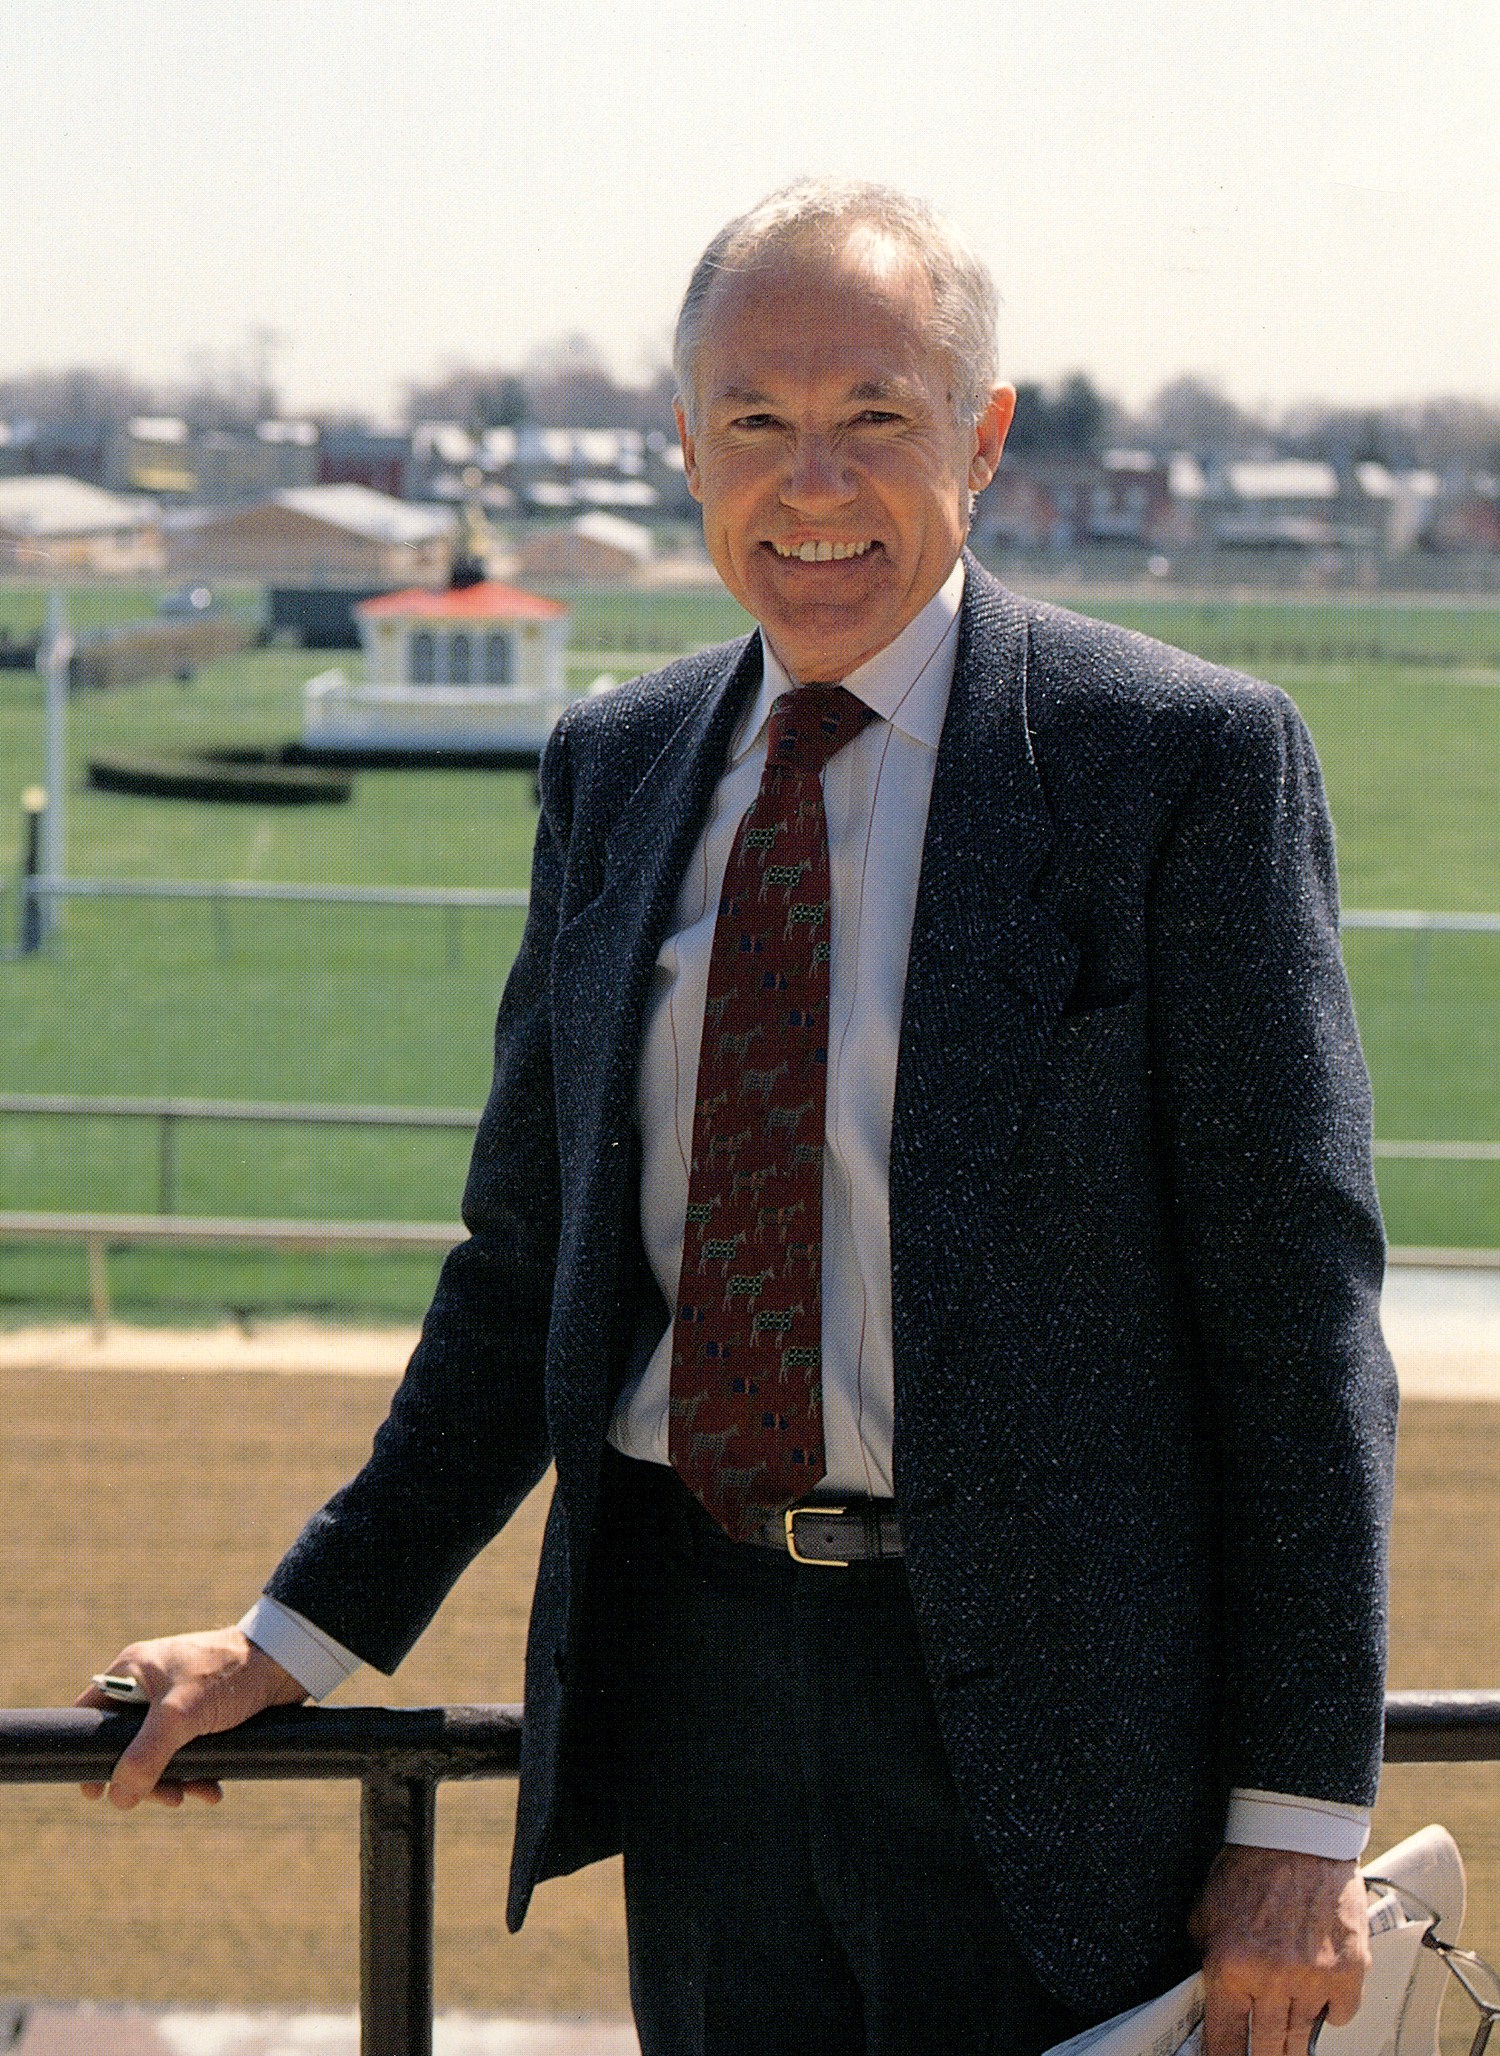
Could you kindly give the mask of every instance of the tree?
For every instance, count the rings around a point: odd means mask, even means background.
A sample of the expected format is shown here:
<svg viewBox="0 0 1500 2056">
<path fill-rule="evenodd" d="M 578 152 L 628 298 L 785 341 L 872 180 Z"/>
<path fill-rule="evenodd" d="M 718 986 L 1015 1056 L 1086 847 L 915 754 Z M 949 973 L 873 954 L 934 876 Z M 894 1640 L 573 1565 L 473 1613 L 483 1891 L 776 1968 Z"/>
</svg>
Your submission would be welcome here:
<svg viewBox="0 0 1500 2056">
<path fill-rule="evenodd" d="M 274 375 L 274 358 L 286 337 L 264 322 L 247 328 L 240 344 L 218 351 L 203 346 L 189 353 L 187 380 L 163 397 L 164 411 L 174 412 L 196 430 L 246 430 L 280 412 L 280 398 Z"/>
<path fill-rule="evenodd" d="M 1018 382 L 1016 412 L 1007 447 L 1015 454 L 1082 457 L 1097 451 L 1111 416 L 1111 406 L 1084 373 L 1075 371 L 1052 390 L 1035 381 Z"/>
<path fill-rule="evenodd" d="M 1500 405 L 1450 396 L 1430 400 L 1400 412 L 1409 424 L 1418 462 L 1439 470 L 1462 465 L 1500 472 Z"/>
<path fill-rule="evenodd" d="M 68 421 L 116 426 L 137 414 L 153 411 L 159 403 L 154 390 L 119 368 L 75 366 L 58 372 L 38 371 L 0 379 L 0 418 L 24 418 L 52 422 Z"/>
<path fill-rule="evenodd" d="M 538 346 L 527 357 L 523 371 L 530 417 L 544 426 L 619 428 L 633 426 L 633 394 L 616 383 L 596 345 L 585 335 L 575 332 Z"/>
<path fill-rule="evenodd" d="M 1332 463 L 1342 474 L 1355 465 L 1373 462 L 1396 470 L 1409 468 L 1414 461 L 1411 439 L 1389 410 L 1332 406 L 1320 403 L 1305 403 L 1283 415 L 1277 438 L 1278 446 L 1288 455 Z"/>
<path fill-rule="evenodd" d="M 1155 442 L 1166 447 L 1186 449 L 1205 454 L 1235 449 L 1264 438 L 1267 426 L 1239 408 L 1221 389 L 1197 375 L 1187 374 L 1170 381 L 1158 391 L 1144 412 L 1144 424 Z"/>
<path fill-rule="evenodd" d="M 455 421 L 476 435 L 495 427 L 514 426 L 527 419 L 528 405 L 524 380 L 514 371 L 500 367 L 483 368 L 458 364 L 430 382 L 410 381 L 406 383 L 403 412 L 409 425 L 424 421 Z"/>
</svg>

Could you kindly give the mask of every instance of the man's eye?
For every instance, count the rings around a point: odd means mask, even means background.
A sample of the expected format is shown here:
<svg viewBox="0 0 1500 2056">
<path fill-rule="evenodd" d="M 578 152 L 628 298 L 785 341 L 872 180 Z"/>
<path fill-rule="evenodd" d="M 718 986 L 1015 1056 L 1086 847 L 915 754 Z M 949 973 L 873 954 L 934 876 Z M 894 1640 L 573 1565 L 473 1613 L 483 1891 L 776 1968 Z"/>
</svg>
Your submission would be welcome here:
<svg viewBox="0 0 1500 2056">
<path fill-rule="evenodd" d="M 902 418 L 895 411 L 871 408 L 862 411 L 856 419 L 857 425 L 887 426 L 898 423 Z"/>
<path fill-rule="evenodd" d="M 737 431 L 750 432 L 774 428 L 777 424 L 775 417 L 765 413 L 757 413 L 738 417 L 732 425 Z"/>
</svg>

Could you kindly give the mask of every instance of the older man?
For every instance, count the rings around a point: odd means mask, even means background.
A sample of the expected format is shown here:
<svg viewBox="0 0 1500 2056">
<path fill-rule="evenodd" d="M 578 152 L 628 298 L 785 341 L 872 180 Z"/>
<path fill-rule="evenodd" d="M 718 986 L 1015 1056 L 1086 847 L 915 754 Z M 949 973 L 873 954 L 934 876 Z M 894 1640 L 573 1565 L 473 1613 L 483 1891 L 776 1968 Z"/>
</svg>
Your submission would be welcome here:
<svg viewBox="0 0 1500 2056">
<path fill-rule="evenodd" d="M 1378 1770 L 1393 1379 L 1377 1326 L 1382 1244 L 1369 1163 L 1369 1100 L 1338 952 L 1331 837 L 1310 740 L 1282 695 L 1158 645 L 1005 594 L 963 550 L 971 505 L 998 465 L 1015 395 L 995 377 L 993 286 L 963 243 L 924 207 L 878 187 L 808 183 L 773 196 L 719 234 L 697 267 L 679 319 L 679 433 L 713 561 L 760 631 L 573 709 L 547 748 L 528 928 L 498 1016 L 495 1079 L 465 1194 L 470 1238 L 448 1260 L 418 1348 L 367 1467 L 310 1523 L 241 1627 L 123 1651 L 155 1703 L 110 1788 L 121 1806 L 153 1789 L 182 1739 L 404 1655 L 458 1573 L 553 1461 L 558 1476 L 533 1611 L 511 1920 L 539 1878 L 623 1846 L 635 2008 L 647 2052 L 1035 2050 L 1180 1974 L 1194 1934 L 1209 1970 L 1209 2056 L 1301 2052 L 1318 2017 L 1350 2017 L 1366 1959 L 1357 1858 Z"/>
</svg>

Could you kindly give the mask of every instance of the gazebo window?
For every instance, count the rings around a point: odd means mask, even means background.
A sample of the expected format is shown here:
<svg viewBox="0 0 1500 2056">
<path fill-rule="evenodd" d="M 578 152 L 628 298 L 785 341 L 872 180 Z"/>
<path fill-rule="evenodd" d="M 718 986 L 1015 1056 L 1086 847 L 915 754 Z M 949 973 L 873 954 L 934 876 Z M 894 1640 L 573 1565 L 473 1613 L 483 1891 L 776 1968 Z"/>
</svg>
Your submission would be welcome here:
<svg viewBox="0 0 1500 2056">
<path fill-rule="evenodd" d="M 511 656 L 510 639 L 507 634 L 497 632 L 488 635 L 485 644 L 485 683 L 492 685 L 508 685 L 511 681 Z"/>
<path fill-rule="evenodd" d="M 434 683 L 436 675 L 435 658 L 435 638 L 429 630 L 418 630 L 412 635 L 410 650 L 410 677 L 413 685 L 429 685 Z"/>
<path fill-rule="evenodd" d="M 454 632 L 449 639 L 449 682 L 458 685 L 468 685 L 471 681 L 471 638 L 466 632 Z"/>
</svg>

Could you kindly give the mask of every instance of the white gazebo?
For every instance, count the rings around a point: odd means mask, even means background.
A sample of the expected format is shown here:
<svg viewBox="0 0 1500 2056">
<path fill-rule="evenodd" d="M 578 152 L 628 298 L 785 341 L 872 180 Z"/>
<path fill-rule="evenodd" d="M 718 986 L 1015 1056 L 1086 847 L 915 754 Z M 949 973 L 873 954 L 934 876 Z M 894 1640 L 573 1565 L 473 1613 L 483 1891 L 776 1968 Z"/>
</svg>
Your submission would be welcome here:
<svg viewBox="0 0 1500 2056">
<path fill-rule="evenodd" d="M 564 604 L 498 582 L 488 581 L 445 591 L 415 589 L 379 596 L 354 608 L 365 659 L 364 682 L 352 683 L 338 670 L 312 678 L 305 688 L 302 750 L 311 755 L 364 756 L 460 755 L 535 760 L 569 697 L 563 670 L 569 611 Z"/>
</svg>

